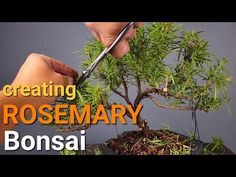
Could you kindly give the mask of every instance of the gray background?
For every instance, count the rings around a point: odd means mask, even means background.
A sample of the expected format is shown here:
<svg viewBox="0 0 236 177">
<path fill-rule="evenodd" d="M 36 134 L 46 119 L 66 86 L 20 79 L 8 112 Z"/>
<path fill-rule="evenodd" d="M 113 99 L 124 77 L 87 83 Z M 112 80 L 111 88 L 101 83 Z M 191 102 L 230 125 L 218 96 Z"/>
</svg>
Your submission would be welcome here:
<svg viewBox="0 0 236 177">
<path fill-rule="evenodd" d="M 78 56 L 70 54 L 78 49 L 83 49 L 86 42 L 91 36 L 90 31 L 81 23 L 0 23 L 0 89 L 4 85 L 12 82 L 20 67 L 28 55 L 33 52 L 40 53 L 56 58 L 79 70 L 81 60 Z M 232 115 L 230 116 L 225 105 L 220 110 L 212 113 L 198 113 L 199 128 L 201 135 L 201 139 L 206 142 L 210 141 L 212 136 L 218 136 L 222 137 L 229 148 L 236 153 L 236 121 L 235 117 L 236 93 L 235 89 L 236 85 L 235 80 L 229 89 L 229 95 L 231 99 L 231 106 Z M 229 61 L 227 66 L 234 78 L 236 75 L 236 34 L 236 23 L 182 23 L 185 29 L 190 30 L 194 29 L 199 30 L 204 30 L 203 36 L 209 41 L 211 47 L 211 51 L 220 57 L 228 57 Z M 145 101 L 142 113 L 149 121 L 150 128 L 159 129 L 163 124 L 170 126 L 171 129 L 177 132 L 188 135 L 188 131 L 190 131 L 193 125 L 190 112 L 174 111 L 156 108 L 152 103 Z M 87 143 L 101 143 L 116 135 L 116 128 L 113 126 L 108 126 L 100 124 L 87 130 Z M 46 134 L 51 135 L 59 134 L 51 127 L 43 126 L 36 124 L 32 126 L 19 125 L 16 129 L 22 136 L 28 134 L 33 136 Z M 3 146 L 4 145 L 0 145 L 0 154 L 57 154 L 53 151 L 48 152 L 44 151 L 39 152 L 37 151 L 26 152 L 21 149 L 15 152 L 5 152 Z M 136 129 L 136 127 L 129 125 L 116 125 L 120 134 L 122 131 Z M 114 95 L 111 98 L 117 102 L 122 101 Z M 79 132 L 73 134 L 80 136 Z"/>
</svg>

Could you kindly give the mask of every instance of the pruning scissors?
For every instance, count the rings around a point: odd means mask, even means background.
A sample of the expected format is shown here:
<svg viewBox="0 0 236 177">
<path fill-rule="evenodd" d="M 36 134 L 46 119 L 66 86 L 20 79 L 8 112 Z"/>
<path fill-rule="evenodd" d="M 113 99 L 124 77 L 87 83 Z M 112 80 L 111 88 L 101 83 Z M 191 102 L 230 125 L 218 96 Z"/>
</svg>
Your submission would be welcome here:
<svg viewBox="0 0 236 177">
<path fill-rule="evenodd" d="M 114 49 L 117 44 L 122 40 L 125 35 L 133 26 L 135 22 L 129 22 L 123 29 L 119 34 L 117 38 L 115 40 L 110 46 L 110 47 L 105 48 L 101 53 L 95 60 L 87 69 L 83 71 L 81 76 L 77 79 L 76 84 L 77 87 L 82 83 L 88 78 L 89 78 L 91 74 L 98 65 L 109 52 L 113 49 Z"/>
</svg>

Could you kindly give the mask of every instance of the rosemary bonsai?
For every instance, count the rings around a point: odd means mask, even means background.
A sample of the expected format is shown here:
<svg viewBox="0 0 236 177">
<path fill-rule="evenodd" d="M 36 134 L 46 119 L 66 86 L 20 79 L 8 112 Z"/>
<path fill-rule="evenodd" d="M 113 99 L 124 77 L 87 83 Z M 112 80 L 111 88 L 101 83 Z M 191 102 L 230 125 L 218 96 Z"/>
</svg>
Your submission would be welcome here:
<svg viewBox="0 0 236 177">
<path fill-rule="evenodd" d="M 60 102 L 71 104 L 77 104 L 79 108 L 86 104 L 90 104 L 93 112 L 99 104 L 104 104 L 108 110 L 110 109 L 109 97 L 112 92 L 118 95 L 128 104 L 135 108 L 145 99 L 152 101 L 155 105 L 161 108 L 179 110 L 204 111 L 208 112 L 215 109 L 218 109 L 223 102 L 228 102 L 227 91 L 228 83 L 232 80 L 225 67 L 227 60 L 226 58 L 219 59 L 209 52 L 209 48 L 208 42 L 201 37 L 199 32 L 193 31 L 189 32 L 183 31 L 181 27 L 174 23 L 153 23 L 147 24 L 137 30 L 137 34 L 135 38 L 130 41 L 130 52 L 119 60 L 115 60 L 111 55 L 107 55 L 95 71 L 92 76 L 98 83 L 94 86 L 88 81 L 83 84 L 77 92 L 77 96 L 75 100 L 69 102 L 64 99 L 59 99 Z M 94 39 L 86 44 L 85 49 L 86 59 L 83 64 L 84 68 L 90 65 L 99 54 L 103 51 L 104 47 L 98 40 Z M 137 125 L 141 129 L 145 136 L 148 136 L 149 129 L 147 120 L 145 120 L 139 114 Z M 89 127 L 89 125 L 69 125 L 66 127 L 62 127 L 61 131 L 69 131 L 78 130 Z M 137 90 L 135 100 L 130 99 L 130 86 L 135 86 Z M 162 97 L 167 101 L 163 103 L 160 98 Z M 129 118 L 130 114 L 127 110 L 127 115 Z"/>
</svg>

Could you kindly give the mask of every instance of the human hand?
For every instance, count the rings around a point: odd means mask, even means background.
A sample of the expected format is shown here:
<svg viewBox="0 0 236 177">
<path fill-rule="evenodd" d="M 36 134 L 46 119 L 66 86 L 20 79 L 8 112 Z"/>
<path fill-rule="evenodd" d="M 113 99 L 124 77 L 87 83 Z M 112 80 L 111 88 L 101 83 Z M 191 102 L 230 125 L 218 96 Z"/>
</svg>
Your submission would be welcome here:
<svg viewBox="0 0 236 177">
<path fill-rule="evenodd" d="M 70 84 L 74 84 L 74 82 L 77 76 L 77 72 L 75 70 L 61 62 L 57 60 L 41 54 L 32 54 L 30 55 L 29 55 L 25 62 L 21 67 L 17 75 L 12 84 L 13 86 L 16 85 L 26 85 L 30 86 L 37 85 L 41 85 L 44 83 L 48 83 L 53 80 L 54 85 L 61 85 L 66 86 Z M 55 99 L 55 97 L 44 96 L 38 97 L 32 97 L 34 96 L 26 97 L 22 97 L 19 95 L 20 99 L 17 99 L 22 103 L 20 104 L 28 103 L 32 104 L 36 107 L 37 107 L 42 104 L 48 104 L 52 103 Z"/>
<path fill-rule="evenodd" d="M 126 22 L 86 22 L 85 25 L 92 30 L 93 35 L 107 47 L 109 47 L 117 37 L 121 31 L 128 23 Z M 135 37 L 136 32 L 136 28 L 141 26 L 143 24 L 140 22 L 136 22 L 133 28 L 129 30 L 125 36 L 111 52 L 111 53 L 115 58 L 119 58 L 123 57 L 126 53 L 128 53 L 130 49 L 129 47 L 128 40 L 133 38 L 134 37 Z"/>
</svg>

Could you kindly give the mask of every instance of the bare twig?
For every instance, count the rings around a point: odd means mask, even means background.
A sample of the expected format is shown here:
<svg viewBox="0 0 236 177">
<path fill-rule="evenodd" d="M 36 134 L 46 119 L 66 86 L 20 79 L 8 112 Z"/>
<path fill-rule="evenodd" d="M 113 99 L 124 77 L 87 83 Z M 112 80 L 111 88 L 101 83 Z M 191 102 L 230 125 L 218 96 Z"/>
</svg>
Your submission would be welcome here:
<svg viewBox="0 0 236 177">
<path fill-rule="evenodd" d="M 150 95 L 149 94 L 148 98 L 159 107 L 167 109 L 182 110 L 193 110 L 193 108 L 191 107 L 179 106 L 175 106 L 164 104 L 163 104 L 157 99 Z M 198 108 L 198 110 L 202 110 L 204 109 Z M 206 111 L 205 109 L 204 111 Z"/>
<path fill-rule="evenodd" d="M 148 98 L 159 107 L 167 109 L 182 110 L 192 110 L 192 107 L 188 107 L 174 106 L 169 105 L 165 104 L 163 104 L 157 99 L 150 95 L 149 94 Z"/>
<path fill-rule="evenodd" d="M 130 153 L 133 151 L 134 147 L 138 145 L 142 139 L 141 137 L 131 148 L 130 151 Z"/>
<path fill-rule="evenodd" d="M 125 95 L 129 100 L 128 88 L 127 84 L 123 76 L 123 74 L 121 77 L 123 86 L 125 91 Z"/>
<path fill-rule="evenodd" d="M 140 79 L 137 75 L 136 79 L 138 91 L 138 94 L 141 93 L 142 89 L 141 91 L 141 84 Z"/>
<path fill-rule="evenodd" d="M 160 88 L 147 88 L 147 89 L 139 93 L 136 98 L 134 103 L 134 107 L 137 107 L 140 102 L 144 99 L 150 95 L 148 94 L 152 94 L 152 93 L 161 95 L 166 97 L 167 96 L 172 97 L 178 99 L 185 99 L 189 100 L 192 98 L 189 96 L 179 95 L 175 95 L 169 92 L 162 91 L 164 90 Z"/>
<path fill-rule="evenodd" d="M 116 89 L 111 85 L 110 84 L 110 89 L 115 93 L 121 97 L 125 100 L 127 104 L 133 105 L 129 99 L 129 98 L 124 95 L 119 91 Z"/>
</svg>

